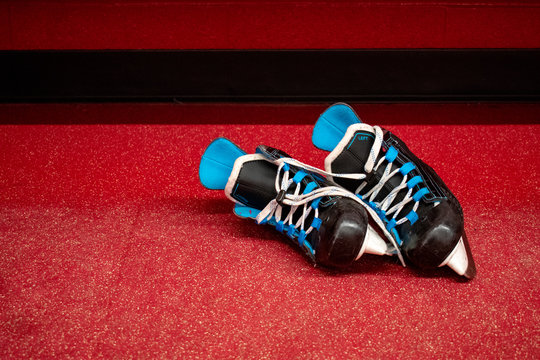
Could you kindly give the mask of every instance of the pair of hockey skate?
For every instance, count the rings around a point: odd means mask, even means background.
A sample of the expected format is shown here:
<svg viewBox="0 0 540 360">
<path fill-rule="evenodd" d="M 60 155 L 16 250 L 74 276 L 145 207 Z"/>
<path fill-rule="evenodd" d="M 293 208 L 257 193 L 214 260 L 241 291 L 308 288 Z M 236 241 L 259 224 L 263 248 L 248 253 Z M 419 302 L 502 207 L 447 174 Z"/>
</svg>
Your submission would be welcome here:
<svg viewBox="0 0 540 360">
<path fill-rule="evenodd" d="M 299 162 L 280 150 L 260 145 L 254 154 L 247 154 L 227 139 L 218 138 L 209 145 L 202 157 L 199 172 L 201 183 L 209 189 L 224 189 L 226 196 L 236 203 L 234 211 L 239 217 L 255 219 L 259 224 L 269 224 L 295 241 L 315 263 L 332 267 L 346 267 L 366 253 L 384 255 L 396 255 L 404 266 L 406 260 L 421 268 L 434 268 L 448 265 L 457 273 L 471 279 L 475 276 L 476 271 L 464 229 L 463 213 L 459 203 L 433 169 L 416 157 L 399 138 L 384 129 L 362 123 L 353 110 L 347 104 L 334 104 L 319 117 L 312 134 L 312 141 L 316 147 L 330 152 L 325 161 L 325 171 Z"/>
</svg>

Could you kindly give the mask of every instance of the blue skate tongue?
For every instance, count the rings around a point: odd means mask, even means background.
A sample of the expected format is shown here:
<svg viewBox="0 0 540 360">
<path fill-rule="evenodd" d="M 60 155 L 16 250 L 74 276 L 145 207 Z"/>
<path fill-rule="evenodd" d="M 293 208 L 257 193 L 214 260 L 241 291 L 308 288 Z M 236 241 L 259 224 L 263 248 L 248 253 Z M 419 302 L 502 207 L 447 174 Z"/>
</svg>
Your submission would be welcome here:
<svg viewBox="0 0 540 360">
<path fill-rule="evenodd" d="M 199 167 L 199 177 L 201 182 L 206 188 L 213 189 L 223 189 L 231 196 L 245 205 L 260 210 L 271 200 L 277 195 L 275 188 L 275 178 L 277 169 L 277 165 L 265 160 L 260 156 L 247 155 L 243 150 L 229 140 L 224 138 L 218 138 L 211 143 L 204 152 Z M 230 181 L 232 184 L 228 185 Z"/>
<path fill-rule="evenodd" d="M 247 154 L 243 150 L 226 138 L 217 138 L 209 145 L 202 156 L 199 166 L 199 177 L 202 185 L 209 189 L 224 189 L 233 168 L 236 159 Z"/>
<path fill-rule="evenodd" d="M 333 152 L 328 156 L 332 159 L 332 171 L 339 173 L 362 173 L 365 169 L 365 164 L 368 159 L 375 141 L 375 135 L 370 126 L 358 125 L 362 123 L 360 119 L 351 107 L 346 104 L 341 103 L 330 106 L 325 112 L 323 112 L 315 125 L 312 137 L 312 141 L 318 148 Z M 386 187 L 380 191 L 381 197 L 387 195 L 393 187 L 398 186 L 402 178 L 401 176 L 393 176 Z M 335 180 L 341 185 L 351 190 L 358 186 L 358 182 L 345 179 Z M 386 155 L 387 149 L 384 140 L 377 160 Z M 385 166 L 378 168 L 378 178 L 373 178 L 374 181 L 383 176 Z M 351 127 L 357 130 L 347 132 Z M 384 133 L 384 138 L 387 139 L 388 135 Z M 376 185 L 371 182 L 370 187 Z"/>
<path fill-rule="evenodd" d="M 367 160 L 371 150 L 375 138 L 373 132 L 365 130 L 359 130 L 351 134 L 347 139 L 342 139 L 347 135 L 348 128 L 362 122 L 354 111 L 349 105 L 343 103 L 339 103 L 331 106 L 322 113 L 315 125 L 312 136 L 312 141 L 317 148 L 328 151 L 333 151 L 342 140 L 346 141 L 345 146 L 341 152 L 347 150 L 354 153 L 354 159 L 349 159 L 362 168 Z M 334 154 L 334 158 L 340 154 Z"/>
<path fill-rule="evenodd" d="M 337 103 L 326 109 L 319 117 L 314 127 L 312 135 L 312 143 L 318 148 L 327 151 L 332 151 L 343 138 L 348 128 L 352 125 L 357 124 L 362 122 L 351 107 L 349 105 L 342 103 Z"/>
</svg>

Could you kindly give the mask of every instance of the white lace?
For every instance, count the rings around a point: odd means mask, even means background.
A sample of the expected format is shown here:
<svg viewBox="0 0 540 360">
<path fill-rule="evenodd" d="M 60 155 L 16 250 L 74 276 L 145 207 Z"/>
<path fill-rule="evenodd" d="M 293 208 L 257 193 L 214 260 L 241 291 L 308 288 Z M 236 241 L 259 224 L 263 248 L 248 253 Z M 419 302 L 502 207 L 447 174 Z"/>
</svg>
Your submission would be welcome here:
<svg viewBox="0 0 540 360">
<path fill-rule="evenodd" d="M 338 186 L 329 186 L 317 188 L 306 194 L 300 194 L 301 188 L 301 182 L 299 182 L 292 194 L 285 193 L 282 203 L 291 207 L 288 214 L 283 221 L 284 226 L 288 226 L 292 225 L 296 229 L 301 231 L 305 229 L 305 220 L 309 215 L 313 208 L 307 205 L 318 198 L 326 196 L 339 196 L 349 198 L 361 203 L 361 200 L 350 192 Z M 293 179 L 289 179 L 289 170 L 283 170 L 284 164 L 294 165 L 320 174 L 329 175 L 330 173 L 324 171 L 290 158 L 278 159 L 279 164 L 275 181 L 275 187 L 277 194 L 281 191 L 287 191 L 293 182 Z M 273 216 L 277 222 L 281 221 L 283 208 L 274 198 L 267 205 L 257 216 L 256 220 L 259 224 L 265 220 L 270 220 Z M 366 176 L 363 174 L 345 174 L 335 175 L 333 176 L 340 176 L 352 179 L 362 180 Z M 293 225 L 293 215 L 302 205 L 302 214 L 295 224 Z M 319 211 L 317 206 L 314 210 L 314 217 L 318 218 Z M 311 225 L 305 231 L 307 236 L 313 229 Z M 284 173 L 280 182 L 280 172 Z"/>
<path fill-rule="evenodd" d="M 394 214 L 392 218 L 396 219 L 399 214 L 406 204 L 413 200 L 412 196 L 413 188 L 409 189 L 405 196 L 402 200 L 390 207 L 392 203 L 396 198 L 399 192 L 403 189 L 407 188 L 408 174 L 403 176 L 401 183 L 391 191 L 385 198 L 378 202 L 373 201 L 377 196 L 387 181 L 400 171 L 400 167 L 391 172 L 392 163 L 388 163 L 380 180 L 374 187 L 362 196 L 364 200 L 375 203 L 378 208 L 384 211 L 388 215 Z M 374 168 L 374 165 L 381 148 L 383 135 L 381 128 L 377 126 L 373 126 L 375 140 L 369 154 L 368 159 L 365 164 L 364 169 L 367 174 L 377 170 L 386 159 L 383 155 Z M 354 193 L 358 194 L 367 184 L 367 181 L 363 181 Z M 405 216 L 395 223 L 399 225 L 408 220 Z M 412 210 L 416 212 L 420 203 L 416 200 Z"/>
</svg>

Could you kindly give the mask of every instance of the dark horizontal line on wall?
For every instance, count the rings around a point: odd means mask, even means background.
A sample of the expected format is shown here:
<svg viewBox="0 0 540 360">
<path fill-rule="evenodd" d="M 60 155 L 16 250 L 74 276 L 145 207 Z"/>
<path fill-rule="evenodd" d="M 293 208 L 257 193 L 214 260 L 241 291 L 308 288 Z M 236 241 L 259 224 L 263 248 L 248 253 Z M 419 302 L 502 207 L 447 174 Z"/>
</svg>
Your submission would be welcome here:
<svg viewBox="0 0 540 360">
<path fill-rule="evenodd" d="M 212 102 L 216 101 L 291 102 L 365 101 L 374 102 L 459 101 L 540 101 L 540 49 L 395 49 L 360 50 L 108 50 L 46 51 L 0 51 L 1 68 L 0 102 L 88 102 L 141 101 Z"/>
</svg>

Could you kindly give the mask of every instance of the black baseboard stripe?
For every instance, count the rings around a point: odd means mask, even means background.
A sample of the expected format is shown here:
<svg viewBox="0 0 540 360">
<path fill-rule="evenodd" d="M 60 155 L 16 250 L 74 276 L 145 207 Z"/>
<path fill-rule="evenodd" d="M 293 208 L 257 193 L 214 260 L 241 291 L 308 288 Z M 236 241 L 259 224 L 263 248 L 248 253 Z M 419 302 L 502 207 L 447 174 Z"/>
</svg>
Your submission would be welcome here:
<svg viewBox="0 0 540 360">
<path fill-rule="evenodd" d="M 414 49 L 386 50 L 161 50 L 43 51 L 0 51 L 1 69 L 0 102 L 83 102 L 106 101 L 178 101 L 182 102 L 219 101 L 370 101 L 540 101 L 540 49 Z"/>
</svg>

